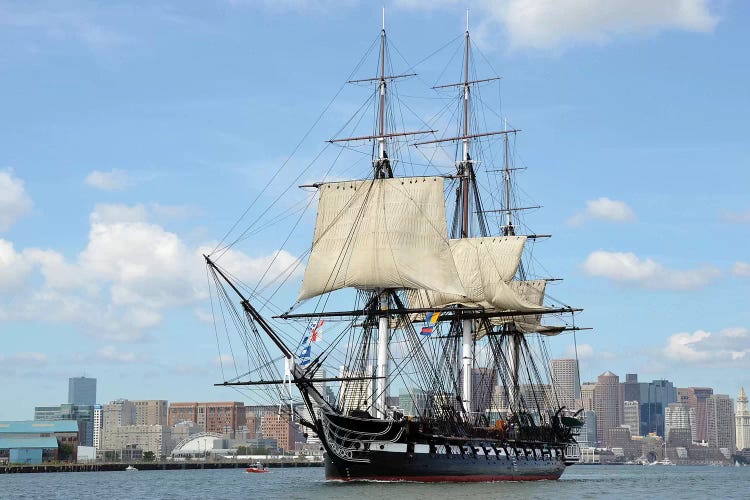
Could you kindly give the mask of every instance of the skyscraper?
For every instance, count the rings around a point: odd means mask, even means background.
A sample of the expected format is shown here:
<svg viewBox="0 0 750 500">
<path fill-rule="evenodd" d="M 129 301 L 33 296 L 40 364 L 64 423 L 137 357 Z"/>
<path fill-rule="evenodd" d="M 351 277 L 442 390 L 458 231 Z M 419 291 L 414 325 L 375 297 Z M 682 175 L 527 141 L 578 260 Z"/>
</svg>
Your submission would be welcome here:
<svg viewBox="0 0 750 500">
<path fill-rule="evenodd" d="M 78 377 L 69 378 L 68 404 L 92 406 L 96 404 L 96 378 Z"/>
<path fill-rule="evenodd" d="M 640 436 L 640 410 L 638 401 L 626 401 L 623 402 L 623 424 L 629 428 L 631 436 Z"/>
<path fill-rule="evenodd" d="M 669 403 L 665 410 L 665 425 L 664 429 L 665 435 L 665 440 L 669 443 L 671 443 L 670 431 L 675 430 L 689 430 L 692 443 L 696 441 L 695 410 L 687 404 L 683 403 Z"/>
<path fill-rule="evenodd" d="M 750 449 L 750 410 L 748 410 L 748 399 L 743 386 L 740 390 L 737 400 L 736 421 L 736 448 L 739 450 L 746 449 Z"/>
<path fill-rule="evenodd" d="M 665 438 L 664 425 L 665 409 L 668 405 L 677 401 L 677 392 L 672 382 L 663 380 L 655 380 L 649 383 L 640 383 L 640 389 L 641 434 L 646 435 L 652 433 Z"/>
<path fill-rule="evenodd" d="M 554 359 L 550 361 L 550 367 L 554 392 L 560 405 L 568 408 L 574 411 L 576 404 L 576 400 L 581 399 L 581 389 L 577 359 Z"/>
<path fill-rule="evenodd" d="M 708 397 L 706 401 L 706 407 L 708 443 L 710 447 L 717 448 L 725 448 L 733 452 L 736 444 L 735 433 L 735 428 L 734 405 L 732 399 L 727 395 L 715 394 Z"/>
<path fill-rule="evenodd" d="M 704 387 L 689 387 L 686 389 L 687 395 L 687 401 L 690 406 L 694 408 L 696 417 L 696 440 L 699 442 L 708 440 L 708 436 L 707 432 L 708 426 L 706 404 L 707 400 L 713 393 L 713 389 Z"/>
<path fill-rule="evenodd" d="M 626 374 L 626 380 L 622 383 L 623 391 L 623 401 L 638 401 L 640 404 L 640 385 L 638 382 L 638 378 L 637 374 Z M 632 427 L 631 430 L 632 433 Z"/>
<path fill-rule="evenodd" d="M 597 418 L 597 438 L 600 444 L 607 445 L 606 441 L 609 429 L 619 427 L 622 420 L 622 393 L 620 388 L 619 377 L 609 370 L 598 377 L 596 387 L 594 391 L 594 408 Z"/>
<path fill-rule="evenodd" d="M 581 396 L 578 405 L 578 409 L 590 410 L 594 410 L 594 397 L 596 385 L 595 383 L 587 382 L 581 385 Z"/>
</svg>

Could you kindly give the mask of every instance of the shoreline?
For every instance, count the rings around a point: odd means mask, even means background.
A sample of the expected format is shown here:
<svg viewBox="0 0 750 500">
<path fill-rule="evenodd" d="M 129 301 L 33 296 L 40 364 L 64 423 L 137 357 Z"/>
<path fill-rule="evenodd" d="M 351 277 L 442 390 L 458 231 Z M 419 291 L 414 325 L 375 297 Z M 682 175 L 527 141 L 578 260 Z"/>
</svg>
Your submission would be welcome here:
<svg viewBox="0 0 750 500">
<path fill-rule="evenodd" d="M 96 472 L 125 471 L 126 467 L 133 466 L 139 471 L 158 470 L 185 470 L 208 469 L 242 469 L 251 466 L 250 462 L 238 461 L 202 462 L 197 461 L 175 462 L 143 462 L 91 463 L 69 463 L 26 465 L 0 465 L 0 474 L 29 473 L 78 472 Z M 273 462 L 264 462 L 265 467 L 272 468 L 323 467 L 323 462 L 297 461 L 275 461 Z"/>
</svg>

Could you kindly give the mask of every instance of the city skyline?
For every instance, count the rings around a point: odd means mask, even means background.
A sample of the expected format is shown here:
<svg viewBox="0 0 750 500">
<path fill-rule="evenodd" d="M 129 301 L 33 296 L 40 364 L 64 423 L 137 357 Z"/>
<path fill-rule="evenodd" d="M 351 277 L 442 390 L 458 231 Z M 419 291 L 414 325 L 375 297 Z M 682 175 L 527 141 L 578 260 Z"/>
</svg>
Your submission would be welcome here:
<svg viewBox="0 0 750 500">
<path fill-rule="evenodd" d="M 310 136 L 284 170 L 281 166 L 380 31 L 381 7 L 355 1 L 333 8 L 325 2 L 219 2 L 212 6 L 164 1 L 138 8 L 81 2 L 24 4 L 0 1 L 0 99 L 4 118 L 0 122 L 0 323 L 4 336 L 0 373 L 8 382 L 0 393 L 1 418 L 27 419 L 35 405 L 60 404 L 61 379 L 96 372 L 100 402 L 119 398 L 223 401 L 236 393 L 212 386 L 232 363 L 231 353 L 216 349 L 201 253 L 218 241 L 277 168 L 280 185 L 287 185 L 336 131 L 342 117 L 361 102 L 363 89 L 347 87 L 320 135 Z M 734 395 L 740 386 L 749 387 L 750 313 L 744 301 L 750 282 L 750 266 L 746 252 L 750 223 L 748 152 L 745 135 L 750 69 L 741 64 L 750 11 L 748 3 L 695 1 L 692 18 L 676 7 L 657 9 L 648 2 L 587 17 L 580 14 L 597 6 L 580 1 L 566 13 L 551 4 L 537 10 L 536 30 L 513 14 L 518 2 L 508 2 L 506 11 L 469 1 L 471 28 L 479 50 L 501 76 L 502 118 L 523 131 L 518 143 L 523 191 L 545 208 L 529 213 L 530 228 L 555 237 L 534 246 L 551 278 L 563 277 L 563 284 L 550 283 L 550 293 L 584 309 L 575 324 L 595 330 L 565 336 L 550 344 L 552 358 L 579 355 L 583 383 L 606 371 L 641 374 L 645 380 L 674 379 L 682 387 L 712 386 L 716 393 Z M 417 62 L 464 31 L 466 4 L 398 0 L 386 3 L 388 37 L 400 53 L 391 61 L 397 70 L 415 65 L 414 94 L 425 95 L 435 76 Z M 264 233 L 230 257 L 243 265 L 245 282 L 257 281 L 281 243 L 277 234 Z M 282 311 L 294 303 L 299 276 L 276 297 L 275 304 Z M 283 260 L 304 254 L 304 244 L 294 241 Z M 435 105 L 418 100 L 413 109 L 429 117 Z M 300 182 L 315 182 L 325 173 L 321 169 Z M 297 192 L 286 195 L 290 207 L 300 199 Z M 374 68 L 361 68 L 356 77 L 368 77 Z M 441 69 L 451 54 L 437 54 Z M 311 234 L 311 216 L 300 223 Z"/>
</svg>

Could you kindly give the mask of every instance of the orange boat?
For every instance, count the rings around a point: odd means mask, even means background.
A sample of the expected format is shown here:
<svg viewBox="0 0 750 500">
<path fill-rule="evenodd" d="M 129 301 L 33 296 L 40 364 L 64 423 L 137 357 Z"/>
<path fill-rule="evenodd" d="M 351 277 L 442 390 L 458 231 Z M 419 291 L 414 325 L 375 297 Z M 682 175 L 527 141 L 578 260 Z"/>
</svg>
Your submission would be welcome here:
<svg viewBox="0 0 750 500">
<path fill-rule="evenodd" d="M 246 472 L 249 473 L 266 473 L 270 471 L 260 463 L 258 461 L 258 463 L 246 468 Z"/>
</svg>

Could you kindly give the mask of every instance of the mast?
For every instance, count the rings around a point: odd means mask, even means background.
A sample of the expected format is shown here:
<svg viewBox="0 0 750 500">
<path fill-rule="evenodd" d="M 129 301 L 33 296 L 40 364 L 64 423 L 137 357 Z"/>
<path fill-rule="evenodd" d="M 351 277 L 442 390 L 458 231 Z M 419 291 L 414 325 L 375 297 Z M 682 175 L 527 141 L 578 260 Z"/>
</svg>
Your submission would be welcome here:
<svg viewBox="0 0 750 500">
<path fill-rule="evenodd" d="M 461 238 L 469 238 L 469 194 L 471 167 L 469 152 L 469 101 L 470 93 L 469 70 L 469 50 L 470 46 L 468 9 L 467 12 L 465 42 L 465 57 L 463 91 L 463 149 L 462 160 L 459 164 L 458 173 L 461 177 Z M 464 410 L 468 415 L 472 410 L 472 373 L 474 349 L 473 342 L 472 321 L 465 318 L 462 322 L 462 399 Z"/>
<path fill-rule="evenodd" d="M 385 145 L 385 99 L 386 93 L 385 60 L 386 37 L 385 24 L 385 8 L 383 8 L 383 21 L 381 35 L 379 96 L 378 129 L 378 158 L 374 161 L 375 179 L 381 179 L 393 176 L 387 156 Z M 388 346 L 390 338 L 389 317 L 384 315 L 379 318 L 377 340 L 377 377 L 376 394 L 374 400 L 374 406 L 380 418 L 386 418 L 389 355 Z M 384 311 L 389 309 L 389 291 L 382 288 L 379 292 L 379 308 Z"/>
</svg>

